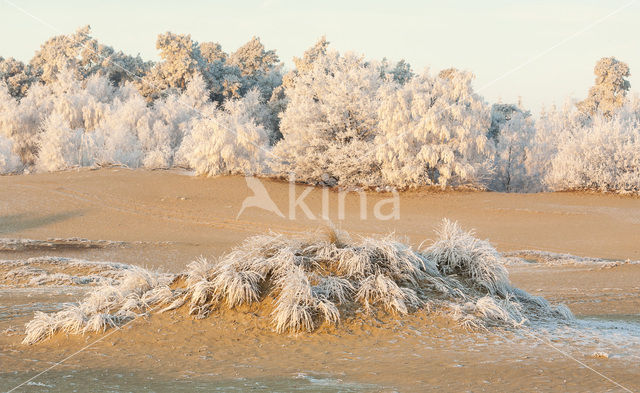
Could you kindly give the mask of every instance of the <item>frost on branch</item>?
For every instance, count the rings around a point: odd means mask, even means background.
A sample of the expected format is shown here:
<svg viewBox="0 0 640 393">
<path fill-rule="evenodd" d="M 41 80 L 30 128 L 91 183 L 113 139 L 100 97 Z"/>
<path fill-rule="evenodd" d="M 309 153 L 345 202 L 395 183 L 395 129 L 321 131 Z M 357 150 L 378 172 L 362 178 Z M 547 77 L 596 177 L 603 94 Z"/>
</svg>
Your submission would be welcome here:
<svg viewBox="0 0 640 393">
<path fill-rule="evenodd" d="M 265 170 L 264 162 L 269 143 L 268 133 L 262 125 L 257 124 L 260 111 L 259 93 L 255 91 L 240 100 L 231 100 L 226 102 L 223 109 L 218 109 L 215 104 L 209 104 L 205 106 L 199 116 L 192 119 L 188 126 L 189 130 L 178 152 L 179 159 L 198 173 L 213 176 L 223 174 L 241 174 L 246 175 L 260 173 Z"/>
<path fill-rule="evenodd" d="M 487 169 L 486 164 L 492 156 L 492 147 L 485 136 L 490 124 L 489 110 L 482 98 L 473 92 L 471 85 L 472 74 L 455 70 L 448 70 L 437 77 L 433 77 L 427 72 L 415 77 L 401 87 L 390 86 L 382 90 L 382 101 L 378 113 L 380 134 L 376 137 L 376 154 L 380 164 L 384 183 L 404 188 L 422 185 L 436 185 L 441 186 L 454 185 L 479 184 Z"/>
<path fill-rule="evenodd" d="M 307 71 L 301 70 L 285 88 L 288 103 L 285 111 L 282 115 L 280 129 L 284 138 L 274 147 L 274 154 L 280 159 L 274 163 L 274 170 L 283 175 L 293 172 L 298 180 L 313 183 L 327 181 L 331 184 L 344 185 L 374 184 L 378 182 L 377 165 L 372 145 L 377 129 L 377 114 L 379 103 L 377 96 L 380 86 L 384 83 L 377 68 L 352 52 L 342 55 L 334 51 L 330 51 L 325 54 L 318 54 Z"/>
</svg>

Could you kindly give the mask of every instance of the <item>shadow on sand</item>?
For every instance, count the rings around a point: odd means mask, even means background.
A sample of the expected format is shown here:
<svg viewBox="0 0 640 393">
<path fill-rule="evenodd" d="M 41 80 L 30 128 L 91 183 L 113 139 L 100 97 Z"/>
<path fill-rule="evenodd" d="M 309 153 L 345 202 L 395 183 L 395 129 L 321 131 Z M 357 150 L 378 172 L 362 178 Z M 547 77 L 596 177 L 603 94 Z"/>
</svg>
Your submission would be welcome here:
<svg viewBox="0 0 640 393">
<path fill-rule="evenodd" d="M 8 215 L 0 216 L 0 234 L 6 234 L 40 227 L 72 218 L 80 216 L 84 213 L 79 210 L 74 210 L 61 213 L 46 215 L 23 214 Z"/>
</svg>

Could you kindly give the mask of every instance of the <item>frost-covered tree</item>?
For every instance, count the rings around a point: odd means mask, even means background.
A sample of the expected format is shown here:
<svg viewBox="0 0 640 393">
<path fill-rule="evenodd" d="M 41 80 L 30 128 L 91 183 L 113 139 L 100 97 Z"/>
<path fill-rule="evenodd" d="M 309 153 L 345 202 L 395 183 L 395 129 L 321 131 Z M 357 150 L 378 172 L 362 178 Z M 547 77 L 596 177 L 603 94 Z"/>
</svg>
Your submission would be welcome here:
<svg viewBox="0 0 640 393">
<path fill-rule="evenodd" d="M 0 56 L 0 83 L 4 82 L 8 89 L 10 95 L 16 98 L 20 98 L 25 95 L 29 87 L 35 79 L 31 74 L 31 68 L 22 62 L 12 58 L 5 59 Z"/>
<path fill-rule="evenodd" d="M 531 191 L 548 190 L 548 185 L 545 179 L 550 170 L 552 162 L 558 153 L 558 150 L 566 135 L 575 135 L 584 124 L 584 119 L 582 114 L 576 110 L 574 102 L 567 101 L 561 108 L 553 106 L 549 109 L 543 109 L 534 124 L 535 132 L 533 139 L 528 145 L 528 153 L 525 163 L 527 172 L 532 180 L 530 184 L 533 188 L 530 190 L 513 190 L 516 191 Z"/>
<path fill-rule="evenodd" d="M 531 155 L 532 145 L 535 141 L 536 130 L 533 120 L 528 113 L 521 110 L 515 110 L 510 114 L 508 119 L 501 123 L 495 135 L 496 151 L 495 155 L 493 179 L 491 183 L 491 188 L 498 191 L 517 192 L 538 191 L 540 187 L 540 181 L 536 173 L 532 173 L 532 168 L 528 165 Z"/>
<path fill-rule="evenodd" d="M 86 133 L 82 128 L 75 129 L 71 129 L 61 114 L 54 112 L 44 122 L 42 128 L 42 132 L 38 134 L 39 145 L 38 156 L 36 165 L 39 170 L 46 171 L 56 171 L 63 170 L 79 166 L 89 166 L 93 164 L 94 160 L 95 148 L 93 139 L 91 134 Z"/>
<path fill-rule="evenodd" d="M 99 42 L 91 37 L 91 27 L 87 25 L 77 30 L 74 34 L 55 36 L 44 43 L 31 60 L 30 64 L 33 74 L 44 83 L 53 83 L 56 79 L 58 73 L 64 70 L 72 70 L 77 78 L 81 80 L 96 74 L 106 76 L 113 84 L 119 84 L 139 78 L 149 70 L 150 63 L 143 61 L 139 56 L 135 57 L 127 55 Z"/>
<path fill-rule="evenodd" d="M 240 70 L 243 81 L 242 82 L 243 95 L 250 90 L 256 88 L 260 91 L 265 100 L 268 100 L 272 95 L 275 88 L 282 84 L 282 66 L 276 53 L 274 50 L 266 50 L 259 38 L 254 36 L 245 44 L 230 55 L 228 63 L 233 66 L 236 66 Z"/>
<path fill-rule="evenodd" d="M 295 68 L 283 76 L 283 88 L 291 88 L 297 76 L 311 71 L 315 62 L 318 58 L 326 56 L 328 47 L 330 42 L 326 40 L 326 36 L 322 36 L 312 47 L 305 51 L 302 58 L 293 57 Z"/>
<path fill-rule="evenodd" d="M 19 101 L 11 96 L 8 89 L 5 84 L 0 82 L 0 135 L 12 141 L 12 147 L 13 151 L 20 159 L 24 166 L 31 166 L 35 161 L 37 154 L 38 144 L 36 135 L 37 135 L 41 123 L 51 110 L 54 100 L 49 88 L 38 84 L 29 89 L 27 95 Z"/>
<path fill-rule="evenodd" d="M 20 126 L 19 121 L 20 113 L 18 112 L 19 108 L 19 103 L 11 94 L 6 84 L 2 81 L 0 81 L 0 135 L 8 139 L 13 139 L 19 131 Z"/>
<path fill-rule="evenodd" d="M 168 32 L 158 35 L 156 43 L 156 47 L 160 52 L 160 56 L 163 61 L 156 64 L 144 78 L 140 83 L 140 89 L 143 95 L 149 97 L 156 98 L 167 89 L 177 89 L 181 91 L 185 89 L 188 83 L 195 74 L 201 71 L 204 66 L 204 61 L 201 56 L 198 44 L 192 40 L 190 35 L 186 34 L 176 34 Z"/>
<path fill-rule="evenodd" d="M 519 114 L 525 117 L 529 117 L 531 113 L 522 109 L 520 104 L 509 104 L 497 103 L 492 105 L 491 110 L 491 123 L 488 134 L 491 138 L 495 139 L 498 137 L 500 129 L 515 116 Z"/>
<path fill-rule="evenodd" d="M 559 133 L 557 152 L 552 158 L 548 170 L 545 174 L 544 181 L 553 191 L 582 189 L 626 193 L 640 193 L 640 118 L 634 108 L 635 104 L 627 103 L 616 114 L 609 118 L 603 114 L 597 116 L 588 124 Z"/>
<path fill-rule="evenodd" d="M 274 115 L 271 127 L 274 131 L 272 142 L 273 145 L 282 138 L 282 134 L 280 130 L 280 117 L 286 108 L 289 101 L 284 91 L 288 88 L 293 88 L 294 82 L 298 75 L 311 71 L 314 62 L 318 58 L 326 55 L 327 50 L 329 43 L 323 35 L 311 48 L 304 52 L 302 59 L 294 56 L 293 61 L 296 67 L 283 75 L 281 79 L 281 84 L 275 87 L 269 100 L 268 105 Z"/>
<path fill-rule="evenodd" d="M 629 66 L 613 57 L 607 57 L 599 60 L 594 69 L 594 73 L 596 77 L 594 86 L 590 88 L 588 96 L 585 100 L 577 104 L 579 110 L 588 115 L 593 115 L 600 113 L 610 118 L 624 103 L 626 94 L 630 88 L 630 83 L 627 79 L 630 75 L 630 71 Z"/>
<path fill-rule="evenodd" d="M 279 63 L 279 59 L 274 50 L 266 50 L 259 38 L 254 36 L 249 41 L 239 48 L 230 56 L 229 61 L 230 63 L 239 67 L 243 76 L 255 75 L 257 73 L 268 73 L 273 67 Z"/>
<path fill-rule="evenodd" d="M 492 153 L 491 144 L 487 141 L 486 132 L 490 123 L 489 109 L 481 97 L 474 92 L 471 86 L 472 74 L 455 70 L 449 70 L 434 78 L 427 72 L 413 78 L 400 88 L 385 89 L 382 103 L 379 110 L 380 134 L 376 139 L 376 152 L 381 168 L 384 183 L 403 188 L 424 185 L 454 186 L 470 184 L 479 185 L 486 172 Z"/>
<path fill-rule="evenodd" d="M 229 57 L 227 53 L 223 51 L 221 44 L 214 42 L 204 42 L 200 44 L 200 50 L 201 54 L 205 61 L 211 64 L 215 63 L 217 61 L 225 62 Z"/>
<path fill-rule="evenodd" d="M 0 174 L 5 174 L 17 172 L 19 171 L 22 165 L 19 157 L 15 153 L 13 147 L 13 141 L 0 134 Z"/>
<path fill-rule="evenodd" d="M 288 104 L 281 118 L 280 129 L 284 138 L 274 147 L 274 154 L 279 158 L 272 164 L 275 171 L 283 176 L 293 171 L 297 180 L 313 183 L 323 182 L 341 185 L 372 185 L 377 183 L 378 170 L 372 145 L 377 129 L 377 115 L 379 104 L 378 91 L 383 83 L 377 65 L 367 62 L 360 56 L 350 53 L 343 56 L 332 50 L 323 55 L 319 53 L 306 71 L 299 70 L 285 89 Z"/>
<path fill-rule="evenodd" d="M 38 147 L 36 165 L 37 169 L 48 171 L 60 170 L 76 166 L 86 166 L 95 164 L 116 163 L 131 164 L 131 161 L 123 162 L 116 160 L 132 148 L 128 144 L 135 145 L 136 133 L 127 129 L 129 137 L 126 142 L 110 150 L 116 139 L 112 137 L 120 130 L 113 124 L 104 125 L 114 118 L 114 111 L 120 102 L 124 91 L 131 91 L 131 88 L 115 88 L 106 77 L 96 74 L 83 81 L 76 78 L 75 73 L 67 68 L 57 73 L 57 79 L 47 86 L 46 94 L 51 103 L 44 107 L 40 105 L 43 118 L 42 126 L 35 137 Z M 31 92 L 21 101 L 20 106 L 31 96 Z M 142 105 L 146 108 L 144 100 L 138 95 Z M 135 117 L 129 117 L 127 121 L 135 121 Z M 127 108 L 133 107 L 127 102 Z M 109 128 L 109 132 L 104 132 L 105 128 Z"/>
<path fill-rule="evenodd" d="M 410 64 L 403 60 L 399 61 L 392 66 L 386 58 L 382 60 L 381 69 L 381 73 L 383 78 L 389 78 L 394 81 L 402 85 L 408 81 L 415 75 L 411 68 Z"/>
<path fill-rule="evenodd" d="M 274 51 L 266 51 L 258 39 L 254 38 L 230 56 L 223 51 L 220 44 L 209 42 L 201 44 L 193 40 L 190 35 L 167 33 L 158 35 L 156 46 L 160 51 L 162 61 L 156 64 L 138 84 L 140 92 L 151 101 L 173 94 L 181 94 L 196 74 L 202 77 L 209 92 L 209 99 L 222 104 L 225 100 L 241 97 L 253 88 L 257 88 L 262 92 L 264 101 L 268 100 L 276 87 L 281 84 L 281 66 Z"/>
<path fill-rule="evenodd" d="M 226 101 L 222 110 L 214 104 L 207 104 L 198 115 L 192 119 L 188 127 L 188 131 L 177 154 L 179 163 L 194 169 L 197 173 L 212 176 L 224 174 L 238 174 L 249 175 L 262 173 L 265 169 L 265 155 L 269 145 L 269 136 L 263 126 L 257 124 L 255 116 L 260 110 L 256 110 L 256 106 L 262 105 L 259 98 L 259 93 L 254 90 L 241 99 Z"/>
<path fill-rule="evenodd" d="M 165 98 L 154 102 L 152 110 L 147 116 L 147 120 L 138 126 L 138 136 L 141 142 L 144 153 L 143 166 L 150 168 L 167 168 L 174 165 L 175 154 L 182 142 L 191 120 L 197 116 L 199 111 L 204 110 L 209 98 L 209 92 L 203 77 L 197 73 L 187 86 L 186 90 L 179 95 L 172 94 Z"/>
</svg>

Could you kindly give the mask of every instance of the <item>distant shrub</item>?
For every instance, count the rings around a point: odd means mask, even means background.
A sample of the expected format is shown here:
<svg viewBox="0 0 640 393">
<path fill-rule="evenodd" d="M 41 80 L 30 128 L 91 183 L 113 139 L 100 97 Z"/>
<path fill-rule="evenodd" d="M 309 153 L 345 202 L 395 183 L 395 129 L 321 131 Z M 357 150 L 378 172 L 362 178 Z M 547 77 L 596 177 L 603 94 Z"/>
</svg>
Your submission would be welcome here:
<svg viewBox="0 0 640 393">
<path fill-rule="evenodd" d="M 595 117 L 584 126 L 559 134 L 558 152 L 551 160 L 549 171 L 544 175 L 544 180 L 551 190 L 578 190 L 582 189 L 626 193 L 640 193 L 640 119 L 639 112 L 633 112 L 628 106 L 610 119 L 604 116 Z"/>
<path fill-rule="evenodd" d="M 475 93 L 471 87 L 472 74 L 451 69 L 435 78 L 426 73 L 412 79 L 403 86 L 383 89 L 382 102 L 379 112 L 379 133 L 375 140 L 377 157 L 384 183 L 402 188 L 426 185 L 448 186 L 481 185 L 487 175 L 493 151 L 486 134 L 490 125 L 489 110 L 482 98 Z"/>
<path fill-rule="evenodd" d="M 407 62 L 372 61 L 361 55 L 332 51 L 324 36 L 300 58 L 294 58 L 295 68 L 285 74 L 275 51 L 266 49 L 256 36 L 232 53 L 226 53 L 217 42 L 198 43 L 187 34 L 161 33 L 156 42 L 162 61 L 154 63 L 126 55 L 94 40 L 87 25 L 73 34 L 56 36 L 44 43 L 29 64 L 0 57 L 0 166 L 1 172 L 56 171 L 78 166 L 113 165 L 151 169 L 185 167 L 207 176 L 226 174 L 266 174 L 317 185 L 379 189 L 422 187 L 469 187 L 505 192 L 530 192 L 580 189 L 640 194 L 639 161 L 640 98 L 628 98 L 630 71 L 628 65 L 612 57 L 599 59 L 594 70 L 596 79 L 585 100 L 533 116 L 519 105 L 499 103 L 489 106 L 472 87 L 473 74 L 450 68 L 433 75 L 426 71 L 416 74 Z"/>
<path fill-rule="evenodd" d="M 272 165 L 275 172 L 285 176 L 293 172 L 297 180 L 315 184 L 323 182 L 334 185 L 368 185 L 378 183 L 379 175 L 373 147 L 373 143 L 377 130 L 377 112 L 379 107 L 378 90 L 384 82 L 377 67 L 352 53 L 342 55 L 334 51 L 327 51 L 322 45 L 315 54 L 312 62 L 293 76 L 284 89 L 288 103 L 281 117 L 280 130 L 283 136 L 272 151 L 277 158 Z"/>
<path fill-rule="evenodd" d="M 202 113 L 191 120 L 188 126 L 188 130 L 178 152 L 178 161 L 194 169 L 196 173 L 212 176 L 223 174 L 243 174 L 247 175 L 261 173 L 266 169 L 265 160 L 266 151 L 269 147 L 269 135 L 263 126 L 258 124 L 256 118 L 252 116 L 260 112 L 256 107 L 261 105 L 258 99 L 258 92 L 254 92 L 239 100 L 230 100 L 226 102 L 223 109 L 216 108 L 215 104 L 210 104 L 204 107 Z"/>
</svg>

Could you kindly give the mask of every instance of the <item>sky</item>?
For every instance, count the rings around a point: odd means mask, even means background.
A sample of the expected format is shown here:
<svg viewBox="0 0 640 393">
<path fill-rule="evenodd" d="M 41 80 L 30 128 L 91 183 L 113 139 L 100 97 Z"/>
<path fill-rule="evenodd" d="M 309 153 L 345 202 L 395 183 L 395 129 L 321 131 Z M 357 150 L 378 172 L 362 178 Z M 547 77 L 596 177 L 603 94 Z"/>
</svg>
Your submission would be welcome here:
<svg viewBox="0 0 640 393">
<path fill-rule="evenodd" d="M 324 34 L 334 48 L 342 52 L 353 51 L 372 59 L 407 60 L 418 73 L 428 67 L 433 72 L 452 66 L 475 73 L 474 88 L 489 102 L 516 102 L 520 99 L 525 107 L 537 113 L 543 106 L 562 105 L 569 99 L 583 99 L 594 80 L 593 67 L 600 57 L 614 56 L 630 65 L 632 92 L 640 92 L 632 74 L 640 71 L 640 0 L 574 1 L 510 1 L 496 0 L 474 1 L 363 1 L 331 0 L 311 2 L 280 0 L 240 1 L 134 1 L 128 0 L 92 1 L 0 0 L 0 56 L 28 61 L 43 42 L 54 35 L 67 34 L 86 24 L 91 25 L 93 37 L 119 50 L 153 60 L 159 59 L 155 44 L 157 34 L 168 31 L 190 34 L 195 41 L 218 41 L 227 52 L 233 51 L 254 36 L 259 36 L 267 48 L 275 50 L 288 67 L 293 67 L 292 57 L 300 55 Z"/>
</svg>

